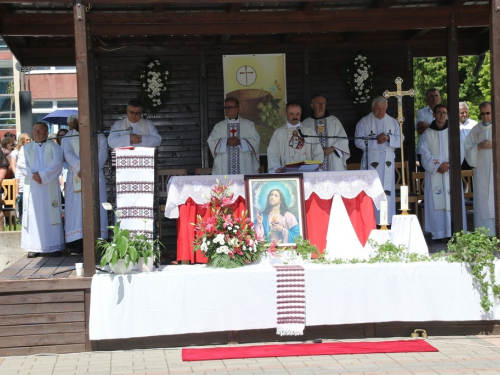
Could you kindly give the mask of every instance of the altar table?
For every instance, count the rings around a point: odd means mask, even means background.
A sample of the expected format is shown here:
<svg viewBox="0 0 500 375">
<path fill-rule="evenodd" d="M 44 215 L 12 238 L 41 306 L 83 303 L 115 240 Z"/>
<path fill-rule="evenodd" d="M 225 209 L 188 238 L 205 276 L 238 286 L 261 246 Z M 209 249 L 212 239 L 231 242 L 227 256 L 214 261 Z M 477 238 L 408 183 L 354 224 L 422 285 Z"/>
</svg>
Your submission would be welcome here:
<svg viewBox="0 0 500 375">
<path fill-rule="evenodd" d="M 209 268 L 204 265 L 168 266 L 159 272 L 122 275 L 96 274 L 92 279 L 89 334 L 91 340 L 98 340 L 237 330 L 271 329 L 276 327 L 277 304 L 276 270 L 269 265 L 259 264 L 230 270 Z M 443 262 L 325 265 L 305 263 L 306 305 L 306 326 L 335 325 L 386 322 L 457 321 L 500 320 L 500 306 L 497 302 L 489 313 L 481 309 L 479 292 L 473 286 L 472 277 L 466 265 Z M 500 262 L 496 260 L 496 278 L 500 280 Z"/>
<path fill-rule="evenodd" d="M 319 172 L 303 173 L 303 178 L 307 231 L 307 238 L 321 250 L 330 246 L 358 247 L 362 249 L 371 231 L 376 228 L 374 212 L 374 205 L 379 208 L 379 201 L 386 199 L 384 190 L 376 171 L 337 171 L 335 172 Z M 178 261 L 206 262 L 206 258 L 199 252 L 194 253 L 192 249 L 195 235 L 194 224 L 197 215 L 204 217 L 208 213 L 200 206 L 206 202 L 211 190 L 216 183 L 216 178 L 220 181 L 224 180 L 224 176 L 173 176 L 168 182 L 168 196 L 164 215 L 169 218 L 178 218 L 177 225 L 178 236 L 177 243 L 177 257 Z M 232 183 L 232 188 L 235 199 L 234 206 L 236 214 L 245 208 L 245 186 L 244 175 L 232 175 L 227 177 Z M 327 236 L 330 243 L 327 245 Z"/>
</svg>

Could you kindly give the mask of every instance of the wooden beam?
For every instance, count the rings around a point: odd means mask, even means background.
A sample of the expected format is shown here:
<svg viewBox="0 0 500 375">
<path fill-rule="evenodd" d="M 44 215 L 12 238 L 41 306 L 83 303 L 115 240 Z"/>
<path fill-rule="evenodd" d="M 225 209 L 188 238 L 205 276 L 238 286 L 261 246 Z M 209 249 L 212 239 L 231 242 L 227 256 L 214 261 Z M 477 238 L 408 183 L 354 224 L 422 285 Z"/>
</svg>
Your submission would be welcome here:
<svg viewBox="0 0 500 375">
<path fill-rule="evenodd" d="M 377 0 L 376 2 L 376 6 L 381 9 L 386 9 L 390 7 L 394 4 L 395 0 Z"/>
<path fill-rule="evenodd" d="M 455 12 L 450 12 L 450 26 L 447 31 L 447 60 L 448 102 L 448 123 L 449 121 L 448 134 L 450 171 L 451 209 L 452 233 L 456 233 L 464 229 L 463 224 L 463 214 L 462 210 L 463 204 L 462 196 L 461 163 L 460 140 L 460 128 L 454 124 L 459 124 L 459 86 L 458 63 L 458 43 L 457 28 L 455 24 Z"/>
<path fill-rule="evenodd" d="M 231 13 L 235 13 L 240 11 L 242 6 L 242 4 L 234 4 L 234 3 L 230 5 L 229 12 Z M 219 41 L 219 44 L 226 44 L 229 42 L 231 35 L 232 34 L 226 34 L 222 35 Z"/>
<path fill-rule="evenodd" d="M 490 30 L 490 49 L 491 83 L 491 94 L 493 126 L 492 132 L 493 146 L 492 152 L 493 156 L 493 172 L 494 180 L 493 184 L 494 188 L 495 204 L 495 224 L 497 237 L 500 232 L 500 146 L 499 142 L 500 138 L 500 97 L 498 94 L 500 91 L 500 0 L 491 0 Z"/>
<path fill-rule="evenodd" d="M 318 1 L 306 1 L 301 4 L 301 7 L 302 11 L 314 11 L 319 6 L 320 2 Z"/>
<path fill-rule="evenodd" d="M 100 229 L 99 222 L 100 216 L 98 163 L 97 138 L 90 135 L 96 131 L 95 107 L 91 99 L 95 97 L 95 87 L 93 43 L 91 35 L 90 24 L 86 19 L 86 13 L 83 6 L 78 1 L 74 6 L 75 52 L 76 60 L 79 127 L 80 154 L 82 189 L 83 239 L 84 253 L 84 272 L 87 277 L 95 274 L 95 256 L 94 247 L 95 241 L 100 235 Z"/>
<path fill-rule="evenodd" d="M 407 40 L 410 40 L 419 38 L 423 36 L 428 33 L 432 29 L 422 29 L 420 30 L 412 30 L 407 33 Z"/>
<path fill-rule="evenodd" d="M 450 26 L 449 14 L 453 7 L 428 7 L 424 8 L 400 8 L 355 10 L 311 12 L 250 12 L 222 13 L 218 12 L 198 13 L 169 13 L 153 14 L 131 13 L 89 13 L 88 17 L 92 23 L 92 34 L 98 36 L 142 36 L 165 35 L 250 34 L 322 33 L 327 32 L 382 31 L 442 28 Z M 59 35 L 73 36 L 73 32 L 67 14 L 52 14 L 41 17 L 36 14 L 1 14 L 0 19 L 2 35 L 38 36 Z M 462 7 L 456 11 L 456 27 L 487 27 L 490 11 L 487 5 L 478 5 L 473 7 Z"/>
</svg>

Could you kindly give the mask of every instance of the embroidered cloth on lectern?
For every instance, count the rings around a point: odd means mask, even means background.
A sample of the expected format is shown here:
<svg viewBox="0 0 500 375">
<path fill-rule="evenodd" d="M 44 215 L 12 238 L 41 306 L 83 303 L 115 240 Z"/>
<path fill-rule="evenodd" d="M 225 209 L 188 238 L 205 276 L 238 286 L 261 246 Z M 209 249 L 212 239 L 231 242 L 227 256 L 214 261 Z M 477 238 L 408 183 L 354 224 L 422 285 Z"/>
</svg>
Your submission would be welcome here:
<svg viewBox="0 0 500 375">
<path fill-rule="evenodd" d="M 121 219 L 121 228 L 129 230 L 131 234 L 144 233 L 149 239 L 153 239 L 153 224 L 154 216 L 153 212 L 154 196 L 154 179 L 155 175 L 154 158 L 155 148 L 138 147 L 133 149 L 116 149 L 116 198 L 117 210 L 122 210 Z"/>
<path fill-rule="evenodd" d="M 289 265 L 287 266 L 275 266 L 277 274 L 277 334 L 282 336 L 303 335 L 303 331 L 305 327 L 305 274 L 304 268 L 299 265 Z"/>
</svg>

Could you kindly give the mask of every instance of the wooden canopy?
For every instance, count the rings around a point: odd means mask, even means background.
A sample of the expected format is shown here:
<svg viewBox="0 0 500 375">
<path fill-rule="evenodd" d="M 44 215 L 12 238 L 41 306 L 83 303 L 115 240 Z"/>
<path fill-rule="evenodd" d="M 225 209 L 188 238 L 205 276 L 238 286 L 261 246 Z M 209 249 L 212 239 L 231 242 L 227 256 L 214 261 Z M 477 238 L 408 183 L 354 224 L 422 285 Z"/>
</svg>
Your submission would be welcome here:
<svg viewBox="0 0 500 375">
<path fill-rule="evenodd" d="M 458 55 L 479 55 L 491 50 L 493 118 L 500 119 L 500 99 L 493 94 L 500 91 L 500 0 L 481 1 L 447 0 L 335 0 L 328 1 L 216 0 L 97 0 L 92 2 L 0 0 L 0 33 L 13 53 L 23 66 L 64 66 L 73 65 L 77 66 L 81 154 L 90 156 L 82 159 L 85 257 L 93 260 L 93 244 L 98 232 L 98 211 L 93 209 L 94 197 L 98 197 L 97 184 L 96 144 L 89 135 L 98 128 L 107 128 L 118 113 L 123 112 L 126 95 L 133 93 L 134 82 L 124 77 L 114 94 L 104 95 L 105 81 L 100 75 L 106 70 L 110 80 L 121 72 L 114 64 L 131 67 L 143 55 L 150 53 L 172 56 L 178 63 L 196 61 L 183 72 L 196 80 L 189 83 L 196 101 L 190 102 L 181 91 L 169 114 L 158 120 L 164 140 L 160 149 L 165 166 L 176 157 L 198 161 L 205 167 L 209 157 L 206 145 L 206 137 L 217 116 L 222 115 L 222 107 L 209 95 L 221 96 L 220 55 L 226 53 L 290 52 L 292 57 L 287 63 L 287 74 L 294 74 L 288 89 L 293 96 L 306 100 L 314 89 L 329 90 L 323 82 L 329 79 L 324 72 L 334 73 L 329 65 L 344 51 L 370 50 L 374 56 L 385 55 L 387 63 L 385 74 L 384 89 L 390 89 L 396 74 L 401 74 L 408 86 L 412 85 L 412 57 L 447 56 L 448 72 L 448 106 L 457 110 L 450 110 L 450 123 L 458 123 Z M 459 155 L 459 129 L 450 127 L 452 186 L 461 187 Z M 462 215 L 459 199 L 452 199 L 454 229 L 459 231 Z M 351 110 L 352 104 L 342 100 L 340 91 L 335 88 L 328 97 L 337 96 L 339 110 Z M 184 149 L 192 147 L 200 155 L 199 160 L 173 150 L 180 144 Z M 414 146 L 412 119 L 406 130 L 407 146 Z M 179 113 L 197 118 L 191 123 L 171 120 Z M 495 172 L 500 158 L 496 146 L 498 121 L 494 131 Z M 90 275 L 95 271 L 92 262 L 85 261 L 85 274 Z M 413 119 L 413 108 L 407 107 L 406 118 Z M 193 134 L 192 143 L 181 144 Z M 496 173 L 496 186 L 500 186 L 500 175 Z M 497 214 L 500 193 L 496 190 Z M 345 121 L 349 124 L 355 124 L 355 118 Z M 216 59 L 217 68 L 210 70 Z M 315 73 L 317 82 L 310 80 Z"/>
</svg>

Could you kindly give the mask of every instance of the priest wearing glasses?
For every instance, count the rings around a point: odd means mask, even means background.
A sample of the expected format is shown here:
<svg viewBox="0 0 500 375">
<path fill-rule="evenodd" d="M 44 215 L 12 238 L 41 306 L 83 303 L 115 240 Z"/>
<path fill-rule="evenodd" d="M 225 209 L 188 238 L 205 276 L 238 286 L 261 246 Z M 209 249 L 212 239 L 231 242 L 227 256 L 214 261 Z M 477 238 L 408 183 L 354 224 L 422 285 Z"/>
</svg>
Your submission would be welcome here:
<svg viewBox="0 0 500 375">
<path fill-rule="evenodd" d="M 240 103 L 235 97 L 229 97 L 224 100 L 225 120 L 217 123 L 208 138 L 207 142 L 214 158 L 214 163 L 212 171 L 212 175 L 243 174 L 249 174 L 258 173 L 260 165 L 258 153 L 260 145 L 260 136 L 256 130 L 253 122 L 239 116 L 240 108 Z"/>
<path fill-rule="evenodd" d="M 479 105 L 481 118 L 481 122 L 476 125 L 472 128 L 464 142 L 465 153 L 465 157 L 469 165 L 474 168 L 474 177 L 473 182 L 475 194 L 474 201 L 474 227 L 477 228 L 482 226 L 490 230 L 490 235 L 496 236 L 495 219 L 495 211 L 494 180 L 492 164 L 493 163 L 492 146 L 492 113 L 491 104 L 488 100 Z"/>
<path fill-rule="evenodd" d="M 128 102 L 127 109 L 127 117 L 121 120 L 116 121 L 112 127 L 108 139 L 108 143 L 111 148 L 136 146 L 134 147 L 159 147 L 161 144 L 161 136 L 158 132 L 152 121 L 148 120 L 142 118 L 143 106 L 142 102 L 136 98 Z"/>
</svg>

